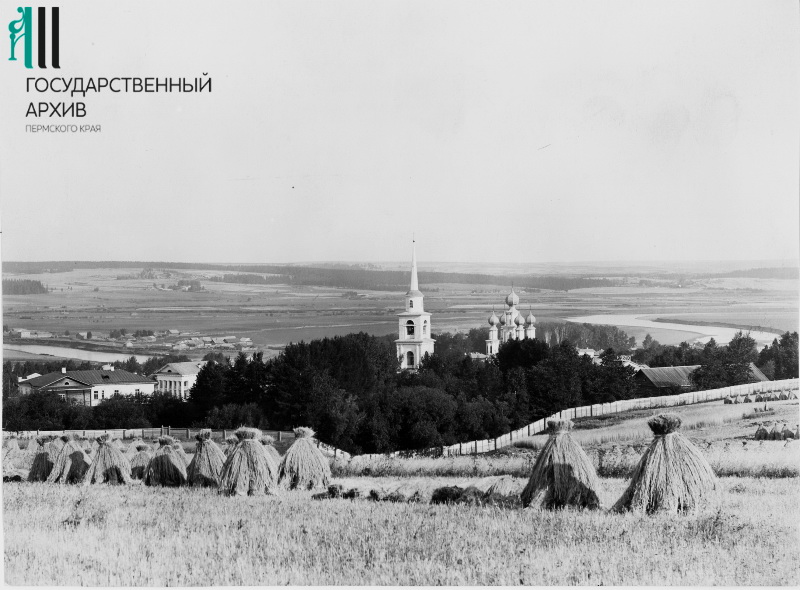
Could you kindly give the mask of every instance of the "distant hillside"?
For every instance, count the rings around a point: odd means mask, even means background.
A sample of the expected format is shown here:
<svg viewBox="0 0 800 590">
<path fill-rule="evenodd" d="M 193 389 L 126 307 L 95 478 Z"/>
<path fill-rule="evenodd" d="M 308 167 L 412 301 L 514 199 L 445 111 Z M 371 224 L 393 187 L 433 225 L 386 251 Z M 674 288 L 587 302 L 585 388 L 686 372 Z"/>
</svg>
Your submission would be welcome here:
<svg viewBox="0 0 800 590">
<path fill-rule="evenodd" d="M 371 270 L 355 266 L 340 268 L 292 265 L 262 264 L 251 265 L 129 261 L 71 261 L 57 262 L 4 262 L 4 270 L 9 273 L 36 274 L 51 272 L 66 272 L 77 269 L 120 268 L 163 268 L 187 270 L 204 270 L 227 271 L 234 273 L 260 273 L 278 276 L 263 277 L 264 284 L 284 283 L 296 285 L 336 287 L 340 288 L 402 291 L 408 288 L 408 271 Z M 431 284 L 509 285 L 513 284 L 522 289 L 540 289 L 565 290 L 614 286 L 617 282 L 602 278 L 586 278 L 578 276 L 495 275 L 468 273 L 428 272 L 422 270 L 419 275 L 420 283 Z M 261 283 L 263 279 L 255 279 L 230 273 L 220 280 L 227 282 Z"/>
<path fill-rule="evenodd" d="M 800 268 L 796 267 L 773 267 L 771 268 L 759 268 L 735 271 L 710 275 L 710 277 L 717 278 L 751 278 L 774 279 L 782 279 L 795 280 L 800 279 Z"/>
</svg>

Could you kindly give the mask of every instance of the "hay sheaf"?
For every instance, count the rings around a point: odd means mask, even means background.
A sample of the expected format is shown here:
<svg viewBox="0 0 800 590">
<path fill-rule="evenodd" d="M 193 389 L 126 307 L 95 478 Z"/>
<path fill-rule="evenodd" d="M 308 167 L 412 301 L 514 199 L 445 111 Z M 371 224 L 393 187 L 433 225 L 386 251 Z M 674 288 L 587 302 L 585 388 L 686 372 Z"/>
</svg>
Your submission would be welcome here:
<svg viewBox="0 0 800 590">
<path fill-rule="evenodd" d="M 156 450 L 145 471 L 144 478 L 144 485 L 151 486 L 178 487 L 187 484 L 186 465 L 175 447 L 178 443 L 172 437 L 166 436 L 159 439 L 160 447 Z"/>
<path fill-rule="evenodd" d="M 28 476 L 28 481 L 33 482 L 43 482 L 47 480 L 55 464 L 60 449 L 55 446 L 52 441 L 52 437 L 45 436 L 41 436 L 37 438 L 40 448 L 33 461 Z"/>
<path fill-rule="evenodd" d="M 105 434 L 94 439 L 97 444 L 96 449 L 92 454 L 92 463 L 85 475 L 83 481 L 84 485 L 105 483 L 113 485 L 129 484 L 133 481 L 130 476 L 131 466 L 124 454 L 114 445 L 109 440 L 109 436 Z"/>
<path fill-rule="evenodd" d="M 239 438 L 235 435 L 229 435 L 225 440 L 225 445 L 224 452 L 226 456 L 229 456 L 239 442 Z"/>
<path fill-rule="evenodd" d="M 219 479 L 219 493 L 227 495 L 247 495 L 254 496 L 273 491 L 277 483 L 277 466 L 267 453 L 259 440 L 261 433 L 258 429 L 246 428 L 241 428 L 236 431 L 238 442 L 226 459 Z"/>
<path fill-rule="evenodd" d="M 153 454 L 149 446 L 145 444 L 137 445 L 138 451 L 131 460 L 131 477 L 135 479 L 144 479 L 147 468 L 153 456 Z"/>
<path fill-rule="evenodd" d="M 296 428 L 295 433 L 297 438 L 281 460 L 278 470 L 278 480 L 281 485 L 290 489 L 301 489 L 305 490 L 326 489 L 330 482 L 331 472 L 329 462 L 315 445 L 312 439 L 314 432 L 308 428 Z"/>
<path fill-rule="evenodd" d="M 197 441 L 195 453 L 187 469 L 187 478 L 190 485 L 201 487 L 218 487 L 221 473 L 226 458 L 224 453 L 210 437 L 211 430 L 203 430 L 196 437 Z"/>
<path fill-rule="evenodd" d="M 582 448 L 569 433 L 573 424 L 568 420 L 553 420 L 548 422 L 549 439 L 540 453 L 532 469 L 530 478 L 521 495 L 522 505 L 552 509 L 570 506 L 593 509 L 600 508 L 601 503 L 598 492 L 600 485 L 594 466 Z"/>
<path fill-rule="evenodd" d="M 91 465 L 91 460 L 85 452 L 78 441 L 74 437 L 68 439 L 58 454 L 53 467 L 46 481 L 50 483 L 75 484 L 82 482 L 85 475 Z"/>
<path fill-rule="evenodd" d="M 130 444 L 125 452 L 126 457 L 131 461 L 140 450 L 137 447 L 146 443 L 140 438 L 136 438 L 138 439 L 133 440 Z"/>
<path fill-rule="evenodd" d="M 709 498 L 711 493 L 716 487 L 716 476 L 701 452 L 690 441 L 677 431 L 681 420 L 674 414 L 664 414 L 647 421 L 655 436 L 653 441 L 642 457 L 635 470 L 630 485 L 613 507 L 615 511 L 635 510 L 650 513 L 661 511 L 674 513 L 695 511 Z"/>
<path fill-rule="evenodd" d="M 281 455 L 273 445 L 274 441 L 274 437 L 267 435 L 263 435 L 260 440 L 266 451 L 272 458 L 276 465 L 280 464 L 282 459 Z"/>
</svg>

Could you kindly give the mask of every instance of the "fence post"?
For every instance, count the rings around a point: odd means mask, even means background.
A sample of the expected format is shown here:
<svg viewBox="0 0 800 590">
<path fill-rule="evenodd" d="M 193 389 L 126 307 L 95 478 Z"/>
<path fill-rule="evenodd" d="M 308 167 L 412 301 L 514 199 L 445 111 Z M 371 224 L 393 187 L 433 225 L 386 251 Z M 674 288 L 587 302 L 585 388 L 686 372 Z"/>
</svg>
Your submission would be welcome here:
<svg viewBox="0 0 800 590">
<path fill-rule="evenodd" d="M 171 430 L 170 426 L 167 426 L 167 435 L 171 435 Z"/>
<path fill-rule="evenodd" d="M 277 441 L 280 442 L 281 442 L 281 433 L 280 429 L 277 433 Z"/>
<path fill-rule="evenodd" d="M 459 455 L 462 455 L 462 444 L 463 443 L 459 442 Z"/>
</svg>

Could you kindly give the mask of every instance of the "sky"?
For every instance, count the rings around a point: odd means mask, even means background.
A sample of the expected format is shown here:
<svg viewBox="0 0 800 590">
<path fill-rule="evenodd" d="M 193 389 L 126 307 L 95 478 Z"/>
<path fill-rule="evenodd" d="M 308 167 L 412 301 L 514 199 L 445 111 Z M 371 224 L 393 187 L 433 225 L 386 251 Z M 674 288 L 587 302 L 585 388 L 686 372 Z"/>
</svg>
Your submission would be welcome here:
<svg viewBox="0 0 800 590">
<path fill-rule="evenodd" d="M 567 261 L 797 259 L 800 233 L 800 19 L 795 1 L 429 1 L 79 2 L 60 2 L 60 70 L 26 70 L 19 61 L 0 60 L 0 217 L 3 260 L 139 260 L 227 262 L 380 261 L 408 259 L 413 233 L 420 261 L 533 263 Z M 211 93 L 89 93 L 85 98 L 25 91 L 26 77 L 201 77 L 205 71 L 212 80 Z M 87 117 L 38 120 L 26 115 L 29 102 L 85 101 Z M 100 133 L 29 133 L 26 124 L 100 124 Z M 6 2 L 0 8 L 3 26 L 18 15 Z"/>
</svg>

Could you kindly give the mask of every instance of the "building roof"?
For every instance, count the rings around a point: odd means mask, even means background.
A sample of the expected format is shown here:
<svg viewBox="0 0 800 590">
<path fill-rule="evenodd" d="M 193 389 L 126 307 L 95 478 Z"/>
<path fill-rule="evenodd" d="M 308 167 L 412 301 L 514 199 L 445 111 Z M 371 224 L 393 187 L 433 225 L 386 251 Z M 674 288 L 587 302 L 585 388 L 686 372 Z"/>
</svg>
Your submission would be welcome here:
<svg viewBox="0 0 800 590">
<path fill-rule="evenodd" d="M 152 383 L 152 379 L 122 370 L 116 370 L 112 371 L 104 370 L 83 370 L 80 371 L 54 372 L 25 381 L 35 389 L 39 389 L 50 385 L 62 379 L 67 378 L 85 385 L 115 384 L 130 383 Z"/>
<path fill-rule="evenodd" d="M 681 366 L 648 368 L 643 368 L 639 370 L 639 374 L 646 378 L 656 387 L 667 387 L 671 386 L 686 387 L 693 386 L 689 376 L 694 370 L 700 367 L 700 365 L 693 365 L 689 366 Z"/>
<path fill-rule="evenodd" d="M 769 381 L 769 379 L 761 370 L 756 367 L 754 363 L 751 362 L 749 365 L 752 375 L 759 381 Z"/>
<path fill-rule="evenodd" d="M 204 366 L 205 362 L 196 363 L 194 362 L 182 362 L 178 363 L 170 363 L 162 367 L 152 375 L 161 374 L 195 375 L 199 373 L 201 368 Z"/>
</svg>

